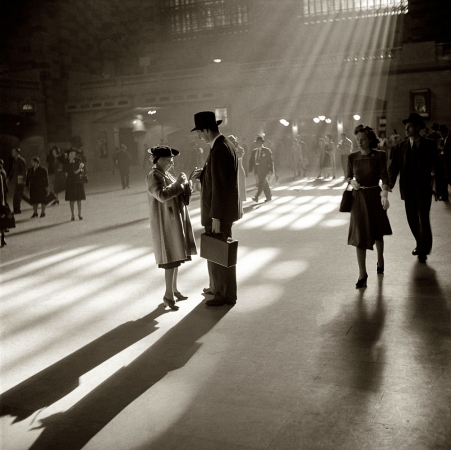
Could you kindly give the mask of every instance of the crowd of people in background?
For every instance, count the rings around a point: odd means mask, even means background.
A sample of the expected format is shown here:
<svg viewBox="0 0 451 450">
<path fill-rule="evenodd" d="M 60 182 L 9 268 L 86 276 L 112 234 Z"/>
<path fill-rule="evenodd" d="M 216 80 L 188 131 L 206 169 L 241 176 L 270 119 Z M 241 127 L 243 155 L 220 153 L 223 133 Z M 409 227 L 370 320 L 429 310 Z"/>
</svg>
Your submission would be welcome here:
<svg viewBox="0 0 451 450">
<path fill-rule="evenodd" d="M 260 195 L 264 193 L 266 202 L 271 200 L 271 183 L 278 179 L 277 172 L 284 169 L 292 170 L 294 180 L 308 176 L 320 179 L 334 179 L 338 176 L 347 177 L 348 155 L 360 150 L 344 131 L 336 143 L 330 133 L 320 136 L 299 135 L 292 137 L 285 135 L 273 141 L 263 134 L 256 137 L 249 148 L 246 138 L 229 135 L 228 139 L 233 145 L 238 158 L 239 170 L 238 184 L 241 202 L 248 200 L 247 185 L 255 183 L 257 192 L 250 197 L 258 203 Z M 60 194 L 65 191 L 65 200 L 69 202 L 71 217 L 71 221 L 75 220 L 75 203 L 77 207 L 78 219 L 82 220 L 82 201 L 86 199 L 84 185 L 79 176 L 86 172 L 86 160 L 82 151 L 77 149 L 60 150 L 57 146 L 53 146 L 46 157 L 44 167 L 38 157 L 33 157 L 29 168 L 19 148 L 13 149 L 11 153 L 12 161 L 2 165 L 2 205 L 7 205 L 6 194 L 11 189 L 13 214 L 21 214 L 21 201 L 27 201 L 33 208 L 32 218 L 45 218 L 47 205 L 58 205 L 60 201 Z M 445 124 L 433 123 L 430 130 L 426 128 L 421 130 L 421 135 L 435 142 L 438 150 L 438 155 L 433 188 L 436 200 L 449 201 L 448 187 L 451 183 L 451 141 L 449 129 Z M 176 161 L 176 170 L 189 172 L 194 168 L 203 167 L 210 151 L 199 140 L 191 139 Z M 118 172 L 122 189 L 130 188 L 130 169 L 132 158 L 126 146 L 122 143 L 112 157 L 113 165 L 113 173 Z M 388 165 L 391 161 L 393 149 L 405 140 L 393 127 L 390 132 L 380 131 L 378 136 L 376 149 L 385 152 Z M 143 168 L 147 171 L 150 167 L 148 155 L 149 146 L 144 144 Z M 201 191 L 200 180 L 192 179 L 193 192 Z M 168 146 L 167 140 L 161 139 L 159 143 L 161 147 Z M 40 215 L 37 211 L 41 204 Z M 4 236 L 1 241 L 6 245 Z"/>
</svg>

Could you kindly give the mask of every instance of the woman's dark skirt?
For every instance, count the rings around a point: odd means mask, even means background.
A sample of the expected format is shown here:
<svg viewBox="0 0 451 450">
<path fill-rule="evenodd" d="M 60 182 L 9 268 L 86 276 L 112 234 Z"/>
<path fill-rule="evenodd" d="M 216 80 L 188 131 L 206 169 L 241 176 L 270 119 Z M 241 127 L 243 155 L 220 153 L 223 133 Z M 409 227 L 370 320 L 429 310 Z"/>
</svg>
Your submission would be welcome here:
<svg viewBox="0 0 451 450">
<path fill-rule="evenodd" d="M 379 186 L 374 188 L 353 190 L 353 201 L 348 238 L 348 245 L 352 245 L 364 249 L 372 250 L 376 240 L 383 240 L 383 235 L 392 235 L 392 231 L 386 211 L 383 208 L 381 202 L 381 189 Z"/>
<path fill-rule="evenodd" d="M 37 187 L 33 188 L 33 186 L 30 190 L 30 204 L 34 205 L 35 204 L 44 204 L 46 203 L 47 191 L 45 187 Z"/>
<path fill-rule="evenodd" d="M 68 178 L 66 186 L 65 199 L 67 201 L 77 201 L 84 200 L 86 199 L 84 185 L 81 183 L 76 183 L 75 180 L 69 180 Z"/>
</svg>

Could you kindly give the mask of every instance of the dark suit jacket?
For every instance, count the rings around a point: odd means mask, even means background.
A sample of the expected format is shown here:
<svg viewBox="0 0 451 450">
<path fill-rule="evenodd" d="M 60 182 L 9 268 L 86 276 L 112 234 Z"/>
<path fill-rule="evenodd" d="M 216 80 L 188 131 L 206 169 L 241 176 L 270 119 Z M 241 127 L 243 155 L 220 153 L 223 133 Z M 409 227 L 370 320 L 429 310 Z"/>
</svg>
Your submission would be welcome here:
<svg viewBox="0 0 451 450">
<path fill-rule="evenodd" d="M 253 150 L 249 162 L 249 172 L 252 172 L 255 168 L 255 173 L 262 176 L 266 176 L 269 172 L 274 173 L 274 164 L 271 150 L 268 148 L 263 146 L 260 158 L 260 161 L 258 165 L 255 165 L 258 148 Z"/>
<path fill-rule="evenodd" d="M 242 217 L 242 211 L 238 191 L 238 160 L 232 144 L 221 134 L 216 140 L 213 147 L 210 152 L 200 176 L 201 188 L 201 224 L 204 226 L 211 226 L 213 218 L 218 219 L 222 222 L 232 223 Z"/>
<path fill-rule="evenodd" d="M 432 195 L 431 185 L 432 177 L 431 172 L 435 171 L 437 166 L 437 160 L 438 156 L 437 145 L 434 141 L 420 136 L 419 149 L 418 147 L 420 162 L 418 171 L 419 175 L 415 183 L 417 192 L 424 192 L 425 195 Z M 398 174 L 400 178 L 399 184 L 400 188 L 401 198 L 405 199 L 408 188 L 406 181 L 406 165 L 408 153 L 412 151 L 410 143 L 410 139 L 406 139 L 393 148 L 391 154 L 391 163 L 389 169 L 389 173 L 390 187 L 393 188 L 396 182 Z"/>
</svg>

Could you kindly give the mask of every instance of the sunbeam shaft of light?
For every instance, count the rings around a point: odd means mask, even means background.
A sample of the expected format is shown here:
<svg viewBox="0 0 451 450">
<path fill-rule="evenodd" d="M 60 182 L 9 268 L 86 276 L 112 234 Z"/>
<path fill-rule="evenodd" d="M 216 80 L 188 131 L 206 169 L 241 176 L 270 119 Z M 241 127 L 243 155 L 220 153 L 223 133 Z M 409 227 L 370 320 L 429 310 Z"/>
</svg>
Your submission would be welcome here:
<svg viewBox="0 0 451 450">
<path fill-rule="evenodd" d="M 113 304 L 117 307 L 130 301 L 131 285 L 149 269 L 144 265 L 141 270 L 136 272 L 133 276 L 127 275 L 119 277 L 113 272 L 110 276 L 81 285 L 79 289 L 66 291 L 61 297 L 70 304 L 61 309 L 58 313 L 51 317 L 53 325 L 46 334 L 42 336 L 42 323 L 35 323 L 39 328 L 26 331 L 18 330 L 15 334 L 9 333 L 2 341 L 4 346 L 10 346 L 17 347 L 22 339 L 24 341 L 21 348 L 27 349 L 20 355 L 15 353 L 11 361 L 3 363 L 3 368 L 6 370 L 43 348 L 49 349 L 53 346 L 58 345 L 58 341 L 62 338 L 68 337 L 72 331 L 96 323 L 101 315 L 100 311 L 109 307 Z M 143 262 L 150 262 L 147 255 L 139 259 Z M 150 276 L 146 281 L 151 284 L 152 280 Z M 74 319 L 74 309 L 78 310 Z M 29 337 L 37 333 L 33 340 Z M 111 302 L 106 300 L 111 297 Z"/>
<path fill-rule="evenodd" d="M 11 323 L 12 327 L 5 326 L 2 334 L 6 334 L 10 338 L 18 332 L 22 332 L 26 330 L 30 327 L 41 326 L 49 320 L 53 320 L 61 314 L 67 314 L 72 307 L 79 306 L 79 302 L 75 303 L 74 301 L 79 298 L 80 291 L 86 290 L 86 287 L 91 285 L 90 279 L 97 288 L 98 286 L 98 277 L 105 275 L 123 277 L 120 273 L 120 269 L 130 261 L 133 262 L 145 255 L 146 260 L 148 257 L 148 251 L 141 249 L 130 249 L 119 253 L 115 252 L 111 252 L 117 256 L 103 262 L 101 271 L 93 272 L 92 267 L 84 265 L 84 269 L 77 269 L 77 277 L 70 277 L 71 282 L 69 283 L 62 279 L 60 274 L 55 274 L 58 280 L 53 283 L 51 282 L 46 283 L 46 292 L 38 291 L 38 298 L 31 294 L 27 299 L 28 303 L 43 300 L 52 299 L 51 306 L 45 307 L 45 313 L 25 316 L 28 320 L 21 319 L 21 314 L 19 311 L 19 317 L 14 316 L 7 321 Z M 70 292 L 74 292 L 76 297 L 72 298 L 73 302 L 71 306 L 71 297 Z M 64 296 L 60 294 L 67 292 Z"/>
<path fill-rule="evenodd" d="M 11 269 L 9 269 L 9 273 L 3 273 L 0 276 L 0 283 L 4 283 L 12 280 L 21 278 L 21 277 L 30 273 L 35 273 L 38 271 L 44 270 L 51 265 L 55 265 L 64 261 L 78 256 L 83 253 L 88 252 L 95 248 L 95 246 L 89 246 L 58 253 L 48 257 Z M 3 272 L 3 263 L 0 268 Z"/>
<path fill-rule="evenodd" d="M 103 273 L 107 273 L 121 264 L 120 260 L 112 255 L 120 254 L 124 258 L 122 262 L 123 263 L 145 252 L 145 250 L 130 250 L 126 251 L 126 246 L 117 246 L 109 247 L 81 254 L 78 258 L 73 258 L 55 267 L 52 271 L 54 279 L 41 285 L 39 289 L 31 289 L 40 278 L 33 273 L 31 276 L 22 278 L 11 285 L 6 284 L 3 289 L 9 299 L 21 292 L 21 300 L 9 307 L 15 311 L 19 310 L 22 306 L 24 302 L 29 302 L 51 298 L 58 299 L 60 292 L 72 286 L 79 287 L 80 283 L 85 283 L 90 279 Z M 24 286 L 28 285 L 28 291 L 26 297 L 24 294 Z M 8 311 L 2 311 L 2 314 L 10 313 L 11 309 Z"/>
</svg>

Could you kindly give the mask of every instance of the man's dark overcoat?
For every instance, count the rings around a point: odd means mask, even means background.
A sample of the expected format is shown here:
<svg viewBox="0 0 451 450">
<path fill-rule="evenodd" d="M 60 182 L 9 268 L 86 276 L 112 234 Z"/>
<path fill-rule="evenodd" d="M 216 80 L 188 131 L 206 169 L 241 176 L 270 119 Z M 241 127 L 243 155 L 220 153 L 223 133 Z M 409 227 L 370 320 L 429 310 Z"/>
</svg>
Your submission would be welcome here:
<svg viewBox="0 0 451 450">
<path fill-rule="evenodd" d="M 226 139 L 223 135 L 219 135 L 214 144 L 210 152 L 200 176 L 201 185 L 202 189 L 201 194 L 201 223 L 204 227 L 211 226 L 213 218 L 220 220 L 221 222 L 232 223 L 241 218 L 242 212 L 238 190 L 238 160 L 232 143 Z"/>
</svg>

